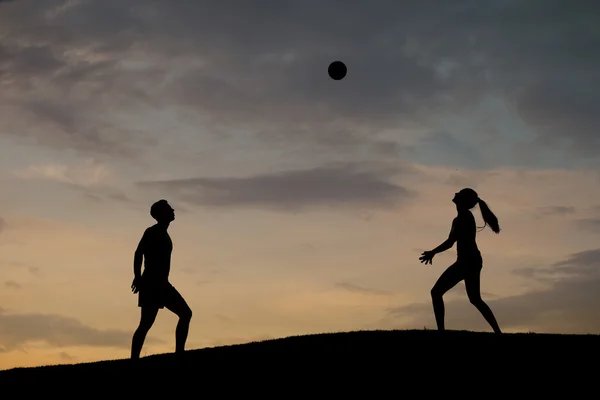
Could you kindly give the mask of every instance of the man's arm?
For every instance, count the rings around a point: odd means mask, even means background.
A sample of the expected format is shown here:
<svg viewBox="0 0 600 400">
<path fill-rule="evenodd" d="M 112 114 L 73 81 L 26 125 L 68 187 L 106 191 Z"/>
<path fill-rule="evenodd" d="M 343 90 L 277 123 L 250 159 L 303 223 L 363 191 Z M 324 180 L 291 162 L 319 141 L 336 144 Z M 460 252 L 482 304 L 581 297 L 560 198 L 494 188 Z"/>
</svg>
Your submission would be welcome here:
<svg viewBox="0 0 600 400">
<path fill-rule="evenodd" d="M 136 279 L 141 277 L 142 269 L 142 263 L 144 255 L 146 251 L 148 240 L 148 231 L 146 230 L 143 235 L 135 251 L 134 258 L 134 267 L 133 265 L 134 272 L 134 276 Z"/>
<path fill-rule="evenodd" d="M 456 233 L 457 231 L 457 220 L 455 219 L 452 224 L 451 230 L 448 239 L 431 251 L 431 253 L 436 254 L 443 252 L 453 247 L 453 246 L 457 239 Z"/>
</svg>

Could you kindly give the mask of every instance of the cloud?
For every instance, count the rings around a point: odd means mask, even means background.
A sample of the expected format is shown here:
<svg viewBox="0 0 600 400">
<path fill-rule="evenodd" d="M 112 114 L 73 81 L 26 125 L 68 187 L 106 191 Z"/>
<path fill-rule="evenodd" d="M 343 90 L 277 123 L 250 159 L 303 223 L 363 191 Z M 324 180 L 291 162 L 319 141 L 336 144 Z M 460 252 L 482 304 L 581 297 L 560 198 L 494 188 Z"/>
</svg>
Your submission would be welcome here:
<svg viewBox="0 0 600 400">
<path fill-rule="evenodd" d="M 20 348 L 30 342 L 43 341 L 49 346 L 56 347 L 79 346 L 129 348 L 131 340 L 131 333 L 118 330 L 102 330 L 87 326 L 76 319 L 53 314 L 11 314 L 3 310 L 0 314 L 0 343 L 7 351 Z M 161 341 L 152 337 L 149 342 L 160 343 Z"/>
<path fill-rule="evenodd" d="M 43 273 L 39 267 L 31 266 L 29 268 L 28 266 L 28 271 L 33 275 L 39 276 L 43 276 Z"/>
<path fill-rule="evenodd" d="M 583 229 L 593 232 L 600 232 L 600 218 L 583 218 L 581 219 L 577 219 L 575 222 L 576 226 L 577 226 Z"/>
<path fill-rule="evenodd" d="M 536 213 L 536 218 L 539 218 L 547 216 L 563 216 L 570 215 L 575 213 L 575 208 L 571 206 L 549 206 L 547 207 L 538 207 Z"/>
<path fill-rule="evenodd" d="M 448 132 L 436 131 L 428 134 L 420 139 L 416 148 L 416 153 L 420 161 L 432 165 L 448 166 L 453 165 L 471 169 L 483 169 L 489 166 L 484 156 L 477 148 L 457 138 Z"/>
<path fill-rule="evenodd" d="M 501 326 L 505 329 L 514 329 L 558 333 L 600 333 L 600 317 L 596 311 L 600 306 L 600 249 L 593 249 L 572 254 L 566 259 L 544 268 L 525 268 L 514 270 L 515 274 L 532 279 L 538 283 L 543 284 L 547 288 L 513 296 L 492 299 L 487 302 L 494 312 Z M 468 301 L 465 294 L 463 299 L 446 301 L 447 326 L 452 329 L 490 330 L 478 312 Z M 431 303 L 416 303 L 405 306 L 394 308 L 387 311 L 385 322 L 410 320 L 411 326 L 431 326 L 434 321 Z"/>
<path fill-rule="evenodd" d="M 78 165 L 69 165 L 56 163 L 36 165 L 31 165 L 23 169 L 12 172 L 17 176 L 24 179 L 38 179 L 54 181 L 71 185 L 87 187 L 100 185 L 111 181 L 112 176 L 112 172 L 108 166 L 91 159 L 89 159 Z"/>
<path fill-rule="evenodd" d="M 62 360 L 67 361 L 71 361 L 76 360 L 76 357 L 74 357 L 69 354 L 65 352 L 59 352 L 59 358 Z"/>
<path fill-rule="evenodd" d="M 10 280 L 6 281 L 5 281 L 4 285 L 8 288 L 15 289 L 20 289 L 22 286 L 17 282 Z"/>
<path fill-rule="evenodd" d="M 566 77 L 556 77 L 556 81 L 539 83 L 528 90 L 517 99 L 520 115 L 543 134 L 565 139 L 571 139 L 569 142 L 574 149 L 586 156 L 596 156 L 600 148 L 600 141 L 597 134 L 598 119 L 597 111 L 600 107 L 600 95 L 595 86 L 589 84 L 589 80 L 597 80 L 600 76 L 597 72 L 592 76 L 577 76 L 582 72 L 570 74 Z M 600 45 L 599 39 L 596 45 Z M 596 66 L 599 60 L 595 60 Z"/>
<path fill-rule="evenodd" d="M 451 2 L 437 1 L 408 6 L 395 2 L 380 2 L 377 7 L 367 7 L 358 2 L 303 2 L 301 6 L 285 1 L 274 7 L 250 7 L 239 2 L 225 1 L 208 15 L 204 1 L 180 7 L 162 5 L 156 14 L 166 26 L 158 52 L 168 48 L 181 54 L 204 54 L 203 63 L 175 78 L 165 89 L 167 98 L 205 113 L 223 123 L 233 121 L 267 131 L 271 125 L 286 139 L 301 137 L 314 139 L 337 134 L 330 121 L 337 121 L 355 131 L 368 126 L 365 138 L 384 127 L 429 123 L 433 113 L 463 111 L 489 93 L 499 93 L 515 105 L 521 115 L 540 136 L 557 136 L 576 143 L 581 139 L 591 139 L 589 127 L 598 126 L 597 114 L 585 110 L 593 110 L 598 98 L 594 82 L 598 82 L 600 58 L 594 50 L 600 43 L 595 21 L 600 17 L 600 6 L 590 0 L 576 6 L 565 2 L 549 5 L 545 2 L 488 1 L 485 6 L 471 1 Z M 348 77 L 338 85 L 325 77 L 324 68 L 333 57 L 343 59 L 349 67 Z M 291 132 L 281 126 L 307 124 L 308 130 Z M 246 16 L 243 21 L 232 17 L 229 7 Z M 211 34 L 211 40 L 199 45 L 195 38 Z"/>
<path fill-rule="evenodd" d="M 372 155 L 393 154 L 408 150 L 402 146 L 408 131 L 419 129 L 438 132 L 440 115 L 463 112 L 491 93 L 511 103 L 535 132 L 541 145 L 564 149 L 554 138 L 565 140 L 573 153 L 592 158 L 599 146 L 593 132 L 599 121 L 597 113 L 600 56 L 596 50 L 600 44 L 596 21 L 600 18 L 598 2 L 492 1 L 481 2 L 436 0 L 412 5 L 384 0 L 371 7 L 357 1 L 317 1 L 265 3 L 258 7 L 241 1 L 148 2 L 144 0 L 67 1 L 49 0 L 36 7 L 18 1 L 3 8 L 0 18 L 3 40 L 0 50 L 0 112 L 5 132 L 31 137 L 51 146 L 137 157 L 140 149 L 152 146 L 151 135 L 131 128 L 122 118 L 125 113 L 142 119 L 163 108 L 191 117 L 191 126 L 210 126 L 210 132 L 218 136 L 230 127 L 293 148 L 301 141 L 343 152 L 368 150 Z M 349 67 L 347 78 L 337 83 L 326 76 L 327 65 L 334 59 L 343 59 Z M 396 132 L 393 138 L 383 136 L 389 129 Z"/>
<path fill-rule="evenodd" d="M 60 28 L 55 21 L 67 12 L 58 13 L 53 12 L 67 3 L 50 0 L 35 7 L 30 7 L 24 2 L 16 2 L 15 6 L 4 10 L 0 18 L 0 24 L 8 28 L 3 34 L 3 40 L 0 46 L 0 103 L 2 107 L 0 115 L 5 123 L 2 133 L 34 140 L 41 144 L 58 149 L 73 149 L 90 155 L 103 154 L 137 157 L 136 148 L 149 142 L 133 129 L 126 129 L 107 116 L 125 100 L 130 111 L 141 103 L 146 104 L 152 101 L 137 88 L 144 76 L 154 69 L 150 67 L 144 71 L 137 71 L 135 80 L 126 77 L 128 69 L 120 70 L 118 58 L 98 50 L 100 37 L 79 36 L 79 40 L 73 41 L 69 29 L 79 30 L 75 21 Z M 71 2 L 70 10 L 88 2 Z"/>
<path fill-rule="evenodd" d="M 25 268 L 33 275 L 39 276 L 43 276 L 43 273 L 42 273 L 40 268 L 35 266 L 29 265 L 29 264 L 17 261 L 8 261 L 10 262 L 6 262 L 6 265 L 11 267 L 20 268 Z"/>
<path fill-rule="evenodd" d="M 31 165 L 25 168 L 13 171 L 14 175 L 22 179 L 33 180 L 42 180 L 56 182 L 78 192 L 87 200 L 94 202 L 101 202 L 110 201 L 125 204 L 130 204 L 135 202 L 129 196 L 116 186 L 120 182 L 113 169 L 106 164 L 93 159 L 85 159 L 82 163 L 76 164 L 71 164 L 55 163 Z"/>
<path fill-rule="evenodd" d="M 242 207 L 246 206 L 284 210 L 296 210 L 311 206 L 364 205 L 386 207 L 396 205 L 409 199 L 415 194 L 401 186 L 389 182 L 390 171 L 361 169 L 354 165 L 343 165 L 341 166 L 329 166 L 303 170 L 291 170 L 239 178 L 196 178 L 138 183 L 141 187 L 160 190 L 166 196 L 173 196 L 183 201 L 203 206 L 224 207 Z"/>
<path fill-rule="evenodd" d="M 132 198 L 119 188 L 102 185 L 104 186 L 92 187 L 73 186 L 72 188 L 80 192 L 81 196 L 85 199 L 91 202 L 96 203 L 116 202 L 122 205 L 127 205 L 129 206 L 138 204 L 138 202 Z M 185 211 L 180 209 L 179 209 L 179 211 Z"/>
<path fill-rule="evenodd" d="M 361 294 L 372 295 L 389 295 L 393 293 L 387 291 L 368 288 L 354 284 L 345 282 L 335 283 L 336 287 L 352 292 Z"/>
</svg>

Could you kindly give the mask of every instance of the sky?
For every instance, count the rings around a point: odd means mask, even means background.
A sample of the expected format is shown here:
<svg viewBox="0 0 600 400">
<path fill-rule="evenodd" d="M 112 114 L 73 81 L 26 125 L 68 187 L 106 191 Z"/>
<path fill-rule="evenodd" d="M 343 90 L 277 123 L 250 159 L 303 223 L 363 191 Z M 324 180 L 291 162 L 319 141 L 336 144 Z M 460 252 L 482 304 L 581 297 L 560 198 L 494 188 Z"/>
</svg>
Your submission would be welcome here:
<svg viewBox="0 0 600 400">
<path fill-rule="evenodd" d="M 264 0 L 257 2 L 226 0 L 1 0 L 0 7 L 0 368 L 127 358 L 140 311 L 131 289 L 134 250 L 145 229 L 154 223 L 148 212 L 151 204 L 164 197 L 177 210 L 169 231 L 174 243 L 170 280 L 194 310 L 187 349 L 313 333 L 373 329 L 436 329 L 429 292 L 438 277 L 456 258 L 455 248 L 434 257 L 433 265 L 420 264 L 418 256 L 445 241 L 456 211 L 451 199 L 463 187 L 474 188 L 500 220 L 500 235 L 487 228 L 477 235 L 483 257 L 482 294 L 506 332 L 600 333 L 600 142 L 597 127 L 600 122 L 600 5 L 597 1 L 539 0 L 428 0 L 412 3 L 383 0 Z M 445 295 L 447 328 L 491 331 L 459 285 Z M 176 317 L 164 309 L 149 334 L 142 356 L 174 351 Z M 327 66 L 337 59 L 347 64 L 347 76 L 338 82 L 327 77 Z M 472 210 L 479 227 L 484 223 L 477 207 Z"/>
</svg>

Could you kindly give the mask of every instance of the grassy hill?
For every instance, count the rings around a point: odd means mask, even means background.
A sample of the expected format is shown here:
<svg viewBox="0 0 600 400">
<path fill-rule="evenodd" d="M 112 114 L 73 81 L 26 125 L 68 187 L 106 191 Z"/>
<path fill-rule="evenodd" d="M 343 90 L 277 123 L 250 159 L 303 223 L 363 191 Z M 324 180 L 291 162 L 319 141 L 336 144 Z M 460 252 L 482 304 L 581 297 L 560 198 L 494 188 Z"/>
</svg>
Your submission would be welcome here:
<svg viewBox="0 0 600 400">
<path fill-rule="evenodd" d="M 430 397 L 442 392 L 449 396 L 475 394 L 495 397 L 505 390 L 511 390 L 513 395 L 559 395 L 560 387 L 567 388 L 569 397 L 586 385 L 600 380 L 600 335 L 505 334 L 501 335 L 463 331 L 449 331 L 442 334 L 436 331 L 409 330 L 405 331 L 363 331 L 297 336 L 238 345 L 189 350 L 181 358 L 171 354 L 152 355 L 134 362 L 127 359 L 68 365 L 20 368 L 0 372 L 0 390 L 7 391 L 10 387 L 27 388 L 28 393 L 59 394 L 77 387 L 85 388 L 84 398 L 107 390 L 116 396 L 123 391 L 162 393 L 194 391 L 197 397 L 228 397 L 239 394 L 261 393 L 261 397 L 272 391 L 278 398 L 296 398 L 297 391 L 309 391 L 311 397 L 340 397 L 344 392 L 356 397 L 361 393 L 370 393 L 369 398 L 418 396 Z M 375 392 L 386 393 L 390 395 L 374 396 Z"/>
</svg>

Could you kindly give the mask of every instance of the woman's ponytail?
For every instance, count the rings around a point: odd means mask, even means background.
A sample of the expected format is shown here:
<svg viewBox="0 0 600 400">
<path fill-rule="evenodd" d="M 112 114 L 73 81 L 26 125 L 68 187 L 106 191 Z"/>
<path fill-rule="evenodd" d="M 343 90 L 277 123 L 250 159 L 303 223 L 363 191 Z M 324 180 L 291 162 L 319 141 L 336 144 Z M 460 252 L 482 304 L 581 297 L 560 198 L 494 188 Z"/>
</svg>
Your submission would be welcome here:
<svg viewBox="0 0 600 400">
<path fill-rule="evenodd" d="M 478 199 L 478 204 L 484 221 L 486 225 L 490 226 L 493 232 L 497 234 L 500 232 L 500 229 L 497 217 L 493 213 L 488 206 L 482 199 Z M 485 228 L 485 226 L 481 229 Z"/>
</svg>

